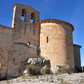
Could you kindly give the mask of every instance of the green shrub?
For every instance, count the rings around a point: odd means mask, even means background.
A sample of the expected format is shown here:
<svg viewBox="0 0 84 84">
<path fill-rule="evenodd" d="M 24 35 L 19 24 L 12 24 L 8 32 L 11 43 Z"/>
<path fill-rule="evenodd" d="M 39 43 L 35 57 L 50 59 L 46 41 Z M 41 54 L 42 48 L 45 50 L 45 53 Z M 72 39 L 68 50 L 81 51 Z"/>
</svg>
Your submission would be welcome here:
<svg viewBox="0 0 84 84">
<path fill-rule="evenodd" d="M 70 74 L 74 72 L 74 71 L 71 67 L 67 66 L 60 66 L 58 72 L 57 71 L 56 75 L 60 75 L 61 74 L 66 73 Z"/>
<path fill-rule="evenodd" d="M 41 72 L 43 75 L 48 74 L 50 73 L 50 69 L 46 66 L 44 66 L 41 71 Z"/>
<path fill-rule="evenodd" d="M 44 59 L 42 56 L 36 56 L 36 58 L 39 58 Z"/>
<path fill-rule="evenodd" d="M 29 75 L 36 75 L 40 74 L 40 69 L 34 65 L 28 65 L 26 66 L 27 72 Z"/>
</svg>

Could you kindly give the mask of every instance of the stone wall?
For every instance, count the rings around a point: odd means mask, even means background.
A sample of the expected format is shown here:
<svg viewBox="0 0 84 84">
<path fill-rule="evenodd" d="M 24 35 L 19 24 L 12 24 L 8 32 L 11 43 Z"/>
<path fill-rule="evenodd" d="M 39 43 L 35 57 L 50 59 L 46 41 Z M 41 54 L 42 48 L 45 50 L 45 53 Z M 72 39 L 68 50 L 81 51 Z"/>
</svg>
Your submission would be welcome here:
<svg viewBox="0 0 84 84">
<path fill-rule="evenodd" d="M 28 59 L 31 57 L 36 57 L 37 55 L 37 47 L 35 46 L 30 46 L 26 44 L 22 44 L 14 43 L 14 45 L 12 45 L 11 51 L 14 51 L 10 54 L 9 58 L 8 69 L 8 77 L 17 77 L 23 74 L 23 72 L 25 69 L 26 64 Z"/>
<path fill-rule="evenodd" d="M 81 71 L 81 61 L 80 50 L 81 46 L 79 45 L 74 44 L 73 47 L 74 45 L 74 56 L 75 68 L 78 72 Z"/>
<path fill-rule="evenodd" d="M 62 66 L 67 65 L 73 68 L 74 68 L 74 60 L 75 62 L 75 66 L 80 67 L 80 58 L 79 60 L 80 54 L 80 48 L 78 47 L 74 47 L 74 53 L 73 50 L 73 40 L 72 33 L 74 29 L 72 25 L 66 22 L 58 20 L 51 19 L 49 20 L 43 20 L 39 22 L 39 15 L 40 13 L 36 10 L 31 7 L 31 6 L 16 4 L 14 6 L 13 20 L 12 23 L 12 28 L 0 25 L 0 79 L 6 77 L 15 77 L 19 76 L 23 73 L 25 68 L 25 64 L 26 64 L 28 59 L 31 57 L 41 56 L 45 58 L 50 60 L 51 64 L 51 68 L 56 67 L 56 65 L 58 65 Z M 24 10 L 25 15 L 24 16 L 24 20 L 21 20 L 21 10 Z M 31 17 L 32 13 L 34 15 L 33 20 L 33 22 L 31 22 Z M 40 49 L 40 56 L 39 54 L 39 50 L 37 49 Z M 75 54 L 75 59 L 74 57 Z M 54 70 L 53 68 L 52 70 Z"/>
<path fill-rule="evenodd" d="M 15 52 L 11 53 L 12 54 L 12 58 L 10 54 L 9 65 L 8 70 L 9 70 L 8 73 L 8 77 L 15 77 L 20 76 L 23 72 L 25 68 L 26 59 L 27 61 L 29 57 L 35 57 L 39 54 L 37 54 L 39 45 L 39 12 L 32 8 L 31 6 L 23 5 L 16 4 L 15 6 L 14 4 L 14 12 L 13 19 L 13 23 L 12 25 L 14 29 L 13 32 L 13 44 L 11 48 L 11 49 Z M 25 11 L 25 20 L 21 20 L 21 10 L 24 9 Z M 30 22 L 31 18 L 30 19 L 32 11 L 35 15 L 35 19 L 34 22 L 35 20 L 34 24 L 32 21 L 32 23 Z M 11 67 L 10 64 L 13 66 L 15 67 Z"/>
<path fill-rule="evenodd" d="M 1 25 L 0 26 L 0 65 L 1 63 L 0 72 L 0 78 L 3 77 L 5 77 L 7 74 L 8 60 L 9 58 L 8 57 L 10 53 L 9 52 L 11 48 L 12 42 L 13 44 L 12 35 L 12 30 L 14 29 Z"/>
<path fill-rule="evenodd" d="M 38 46 L 34 45 L 35 44 L 28 45 L 27 43 L 19 42 L 14 42 L 13 35 L 13 33 L 14 29 L 4 26 L 0 25 L 0 80 L 1 78 L 12 77 L 16 77 L 21 75 L 25 68 L 25 64 L 28 59 L 28 58 L 32 57 L 36 57 L 37 56 Z"/>
<path fill-rule="evenodd" d="M 15 4 L 17 5 L 14 5 L 13 21 L 12 26 L 14 28 L 10 28 L 5 26 L 0 25 L 0 63 L 1 61 L 0 67 L 1 65 L 0 70 L 0 78 L 7 77 L 15 77 L 20 76 L 23 72 L 25 68 L 25 65 L 28 59 L 28 58 L 32 57 L 36 57 L 38 55 L 39 39 L 39 32 L 40 34 L 39 29 L 40 29 L 39 26 L 39 12 L 32 8 L 31 6 L 21 5 Z M 25 11 L 25 21 L 21 20 L 21 10 L 24 9 Z M 32 22 L 31 24 L 30 19 L 31 19 L 30 16 L 32 12 L 36 15 L 35 16 L 34 19 L 35 17 L 34 23 Z"/>
<path fill-rule="evenodd" d="M 74 60 L 73 45 L 73 41 L 72 36 L 73 26 L 72 26 L 68 23 L 62 21 L 54 20 L 42 20 L 44 21 L 39 21 L 41 22 L 40 37 L 40 44 L 41 52 L 41 56 L 45 58 L 50 59 L 51 63 L 51 68 L 55 67 L 57 65 L 62 65 L 60 66 L 68 65 L 73 68 L 74 68 Z"/>
<path fill-rule="evenodd" d="M 24 43 L 31 42 L 29 43 L 37 46 L 39 46 L 39 26 L 40 28 L 39 21 L 39 12 L 34 9 L 30 6 L 24 5 L 20 5 L 16 4 L 15 6 L 14 4 L 14 11 L 13 20 L 13 24 L 12 25 L 14 29 L 13 34 L 13 38 L 14 42 L 20 42 Z M 24 9 L 25 13 L 25 20 L 23 20 L 25 21 L 21 20 L 21 10 Z M 31 21 L 31 13 L 34 13 L 35 17 L 34 24 L 33 22 L 31 23 L 30 19 Z"/>
</svg>

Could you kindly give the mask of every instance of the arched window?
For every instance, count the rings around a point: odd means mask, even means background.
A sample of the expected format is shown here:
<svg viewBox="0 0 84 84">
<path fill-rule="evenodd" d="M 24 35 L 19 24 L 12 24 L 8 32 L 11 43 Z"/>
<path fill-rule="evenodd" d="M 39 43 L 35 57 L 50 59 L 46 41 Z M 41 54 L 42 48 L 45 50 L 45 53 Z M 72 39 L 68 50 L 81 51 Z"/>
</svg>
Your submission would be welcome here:
<svg viewBox="0 0 84 84">
<path fill-rule="evenodd" d="M 25 10 L 22 9 L 21 12 L 21 20 L 24 21 L 25 21 Z"/>
<path fill-rule="evenodd" d="M 35 23 L 35 14 L 33 13 L 31 13 L 31 17 L 30 21 L 31 23 Z"/>
</svg>

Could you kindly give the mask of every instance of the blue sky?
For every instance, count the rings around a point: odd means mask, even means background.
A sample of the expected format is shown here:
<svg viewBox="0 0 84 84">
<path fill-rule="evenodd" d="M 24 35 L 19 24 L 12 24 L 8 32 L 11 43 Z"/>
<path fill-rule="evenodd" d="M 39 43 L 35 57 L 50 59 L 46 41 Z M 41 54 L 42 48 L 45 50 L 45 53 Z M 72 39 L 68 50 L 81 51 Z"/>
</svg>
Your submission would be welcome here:
<svg viewBox="0 0 84 84">
<path fill-rule="evenodd" d="M 57 19 L 61 20 L 66 21 L 72 24 L 74 27 L 75 28 L 73 34 L 73 42 L 74 44 L 78 44 L 82 46 L 81 51 L 81 56 L 82 66 L 84 66 L 84 0 L 0 0 L 0 24 L 11 27 L 12 23 L 13 11 L 13 5 L 15 4 L 19 4 L 30 5 L 34 8 L 40 12 L 40 20 L 45 19 Z"/>
</svg>

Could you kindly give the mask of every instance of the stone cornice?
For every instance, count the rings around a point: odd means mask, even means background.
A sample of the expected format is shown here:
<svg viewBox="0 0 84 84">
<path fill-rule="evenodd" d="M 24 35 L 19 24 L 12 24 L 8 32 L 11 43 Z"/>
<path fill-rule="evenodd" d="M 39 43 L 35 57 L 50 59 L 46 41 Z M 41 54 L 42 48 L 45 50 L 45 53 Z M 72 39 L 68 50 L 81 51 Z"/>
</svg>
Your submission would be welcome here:
<svg viewBox="0 0 84 84">
<path fill-rule="evenodd" d="M 30 5 L 26 5 L 20 4 L 14 4 L 13 8 L 14 7 L 17 5 L 19 6 L 30 7 L 32 8 Z M 40 14 L 37 10 L 33 8 L 34 10 L 38 12 Z"/>
<path fill-rule="evenodd" d="M 73 44 L 74 47 L 77 47 L 81 48 L 81 46 L 76 44 Z"/>
<path fill-rule="evenodd" d="M 55 19 L 44 19 L 46 20 L 41 20 L 38 22 L 43 23 L 51 23 L 49 22 L 56 23 L 62 23 L 66 25 L 71 27 L 73 32 L 74 30 L 74 29 L 73 25 L 67 22 Z"/>
</svg>

